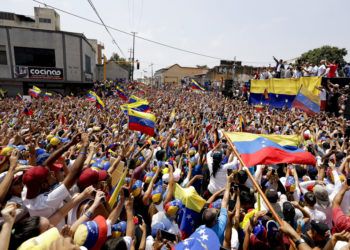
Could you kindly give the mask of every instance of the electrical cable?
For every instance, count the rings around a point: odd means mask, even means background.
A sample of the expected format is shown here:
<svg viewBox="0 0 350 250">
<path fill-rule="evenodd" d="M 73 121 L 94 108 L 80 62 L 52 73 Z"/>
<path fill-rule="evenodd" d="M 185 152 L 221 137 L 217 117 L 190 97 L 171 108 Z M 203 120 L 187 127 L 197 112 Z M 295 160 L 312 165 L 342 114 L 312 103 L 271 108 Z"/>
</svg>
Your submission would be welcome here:
<svg viewBox="0 0 350 250">
<path fill-rule="evenodd" d="M 176 50 L 191 54 L 218 60 L 230 60 L 218 57 L 208 55 L 192 51 L 185 49 L 180 48 L 170 45 L 160 42 L 156 41 L 137 35 L 135 35 L 136 38 L 152 43 L 162 46 L 170 48 Z M 37 0 L 33 0 L 33 1 L 56 10 L 67 14 L 78 18 L 92 23 L 100 25 L 104 25 L 105 24 L 90 19 L 85 17 L 80 16 L 76 14 L 70 12 L 53 6 Z M 104 26 L 107 27 L 118 32 L 131 36 L 133 36 L 133 34 L 107 25 Z"/>
<path fill-rule="evenodd" d="M 90 5 L 100 20 L 102 24 L 105 28 L 107 32 L 110 36 L 112 39 L 112 43 L 114 43 L 116 45 L 123 56 L 125 59 L 125 55 L 121 49 L 113 36 L 105 24 L 98 12 L 91 0 L 87 0 Z"/>
</svg>

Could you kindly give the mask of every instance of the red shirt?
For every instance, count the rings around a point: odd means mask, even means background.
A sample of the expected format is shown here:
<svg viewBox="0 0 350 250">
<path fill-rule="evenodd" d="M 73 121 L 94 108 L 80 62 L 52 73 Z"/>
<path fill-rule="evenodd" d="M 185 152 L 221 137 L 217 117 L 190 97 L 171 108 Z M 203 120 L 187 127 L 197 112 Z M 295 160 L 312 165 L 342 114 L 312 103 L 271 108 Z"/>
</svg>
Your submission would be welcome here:
<svg viewBox="0 0 350 250">
<path fill-rule="evenodd" d="M 332 78 L 336 77 L 337 64 L 336 66 L 336 64 L 330 64 L 329 66 L 328 64 L 329 71 L 327 76 L 328 78 Z"/>
<path fill-rule="evenodd" d="M 344 230 L 346 231 L 350 231 L 350 217 L 344 214 L 344 213 L 340 207 L 336 207 L 332 209 L 333 221 L 333 225 L 332 233 L 338 233 Z"/>
</svg>

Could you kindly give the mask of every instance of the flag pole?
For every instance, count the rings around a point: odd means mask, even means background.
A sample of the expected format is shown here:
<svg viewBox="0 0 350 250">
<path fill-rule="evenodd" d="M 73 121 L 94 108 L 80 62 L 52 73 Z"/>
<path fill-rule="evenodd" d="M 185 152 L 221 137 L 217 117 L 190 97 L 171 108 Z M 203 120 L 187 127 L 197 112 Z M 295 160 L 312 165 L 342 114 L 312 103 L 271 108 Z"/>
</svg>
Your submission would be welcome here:
<svg viewBox="0 0 350 250">
<path fill-rule="evenodd" d="M 281 219 L 278 215 L 274 209 L 271 205 L 264 193 L 260 187 L 260 186 L 250 172 L 247 167 L 244 163 L 242 159 L 231 141 L 228 137 L 226 133 L 224 131 L 224 136 L 225 136 L 237 158 L 240 162 L 245 168 L 244 170 L 245 170 L 248 176 L 251 180 L 254 186 L 258 192 L 261 196 L 262 200 L 263 199 L 269 210 L 272 214 L 275 219 L 277 220 L 280 225 L 282 224 L 282 220 Z"/>
<path fill-rule="evenodd" d="M 260 186 L 252 175 L 240 156 L 235 147 L 228 136 L 227 135 L 225 131 L 224 134 L 224 135 L 226 139 L 230 145 L 233 151 L 237 158 L 240 162 L 245 168 L 244 169 L 252 182 L 254 186 L 267 206 L 269 210 L 272 214 L 279 224 L 280 225 L 282 225 L 282 221 L 280 217 L 276 212 L 265 195 Z M 289 240 L 290 242 L 294 249 L 295 249 L 295 245 L 293 241 L 290 238 Z"/>
</svg>

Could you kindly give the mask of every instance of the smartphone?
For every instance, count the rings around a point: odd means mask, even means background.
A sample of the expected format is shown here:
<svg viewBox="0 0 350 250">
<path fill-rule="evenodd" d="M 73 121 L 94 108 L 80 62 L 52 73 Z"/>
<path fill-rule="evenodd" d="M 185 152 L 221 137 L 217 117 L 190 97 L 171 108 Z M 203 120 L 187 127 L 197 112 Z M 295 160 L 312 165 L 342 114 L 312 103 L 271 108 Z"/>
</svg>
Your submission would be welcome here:
<svg viewBox="0 0 350 250">
<path fill-rule="evenodd" d="M 166 239 L 172 242 L 176 241 L 176 235 L 168 232 L 164 230 L 159 230 L 161 239 Z"/>
<path fill-rule="evenodd" d="M 130 194 L 129 190 L 125 188 L 123 188 L 124 196 L 125 198 L 129 198 Z"/>
<path fill-rule="evenodd" d="M 347 180 L 347 185 L 350 186 L 350 177 L 348 177 Z"/>
</svg>

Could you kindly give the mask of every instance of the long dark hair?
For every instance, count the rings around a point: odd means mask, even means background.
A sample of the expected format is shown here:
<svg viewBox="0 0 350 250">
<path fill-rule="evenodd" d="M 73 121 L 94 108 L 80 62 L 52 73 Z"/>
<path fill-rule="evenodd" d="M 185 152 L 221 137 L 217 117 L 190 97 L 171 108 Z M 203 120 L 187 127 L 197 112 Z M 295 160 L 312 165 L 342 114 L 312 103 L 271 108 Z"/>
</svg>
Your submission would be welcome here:
<svg viewBox="0 0 350 250">
<path fill-rule="evenodd" d="M 39 223 L 40 225 L 40 218 L 39 216 L 35 216 L 33 217 L 29 217 L 22 220 L 18 222 L 14 225 L 13 230 L 11 236 L 9 248 L 10 250 L 14 250 L 18 248 L 21 244 L 27 240 L 37 236 L 40 234 Z"/>
<path fill-rule="evenodd" d="M 213 177 L 215 178 L 217 173 L 221 166 L 222 157 L 221 153 L 217 153 L 219 152 L 215 153 L 214 152 L 213 156 L 212 173 Z"/>
</svg>

